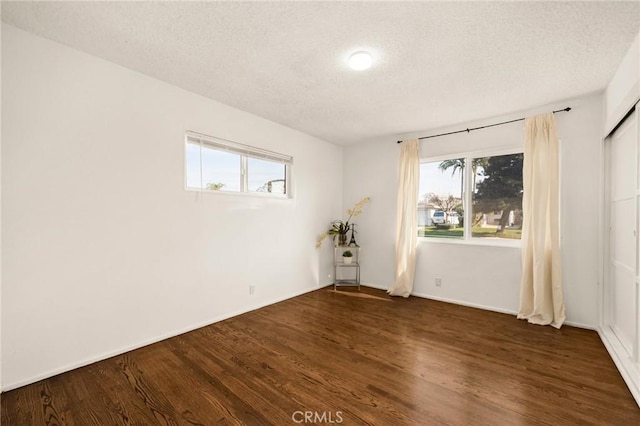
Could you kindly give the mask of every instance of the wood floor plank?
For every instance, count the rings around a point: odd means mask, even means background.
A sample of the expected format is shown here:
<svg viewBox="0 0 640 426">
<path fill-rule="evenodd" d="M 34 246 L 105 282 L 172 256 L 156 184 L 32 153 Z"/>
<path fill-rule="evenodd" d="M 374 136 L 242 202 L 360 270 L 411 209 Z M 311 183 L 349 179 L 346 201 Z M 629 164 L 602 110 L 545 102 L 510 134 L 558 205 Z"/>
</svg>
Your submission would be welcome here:
<svg viewBox="0 0 640 426">
<path fill-rule="evenodd" d="M 84 398 L 84 402 L 90 406 L 98 418 L 109 418 L 109 424 L 126 425 L 134 425 L 155 424 L 155 418 L 152 411 L 136 393 L 125 378 L 120 366 L 120 357 L 116 357 L 84 367 L 86 372 L 82 376 L 84 387 L 91 390 L 91 398 Z M 100 423 L 87 420 L 84 424 L 102 424 Z M 122 356 L 133 354 L 131 352 Z"/>
<path fill-rule="evenodd" d="M 639 425 L 640 411 L 595 332 L 566 326 L 560 330 L 528 324 L 511 316 L 418 298 L 390 298 L 384 292 L 363 287 L 361 291 L 323 289 L 242 315 L 0 395 L 1 425 L 276 425 L 295 424 L 293 415 L 316 414 L 315 423 L 336 423 L 360 425 L 535 425 Z"/>
</svg>

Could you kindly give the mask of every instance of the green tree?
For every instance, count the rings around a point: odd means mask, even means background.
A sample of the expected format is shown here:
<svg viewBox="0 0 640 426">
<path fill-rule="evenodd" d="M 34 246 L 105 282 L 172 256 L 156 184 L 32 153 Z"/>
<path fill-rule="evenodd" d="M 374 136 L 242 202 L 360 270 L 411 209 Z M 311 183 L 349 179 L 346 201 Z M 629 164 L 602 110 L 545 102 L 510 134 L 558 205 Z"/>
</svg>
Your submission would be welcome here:
<svg viewBox="0 0 640 426">
<path fill-rule="evenodd" d="M 209 190 L 216 190 L 216 191 L 221 189 L 226 185 L 223 183 L 209 183 L 206 185 L 206 189 Z"/>
<path fill-rule="evenodd" d="M 523 160 L 523 154 L 515 154 L 513 155 L 504 155 L 485 158 L 486 162 L 480 174 L 484 179 L 477 184 L 477 191 L 474 197 L 474 205 L 476 211 L 485 212 L 502 212 L 497 232 L 503 232 L 508 222 L 510 211 L 522 210 L 523 182 L 522 172 Z"/>
</svg>

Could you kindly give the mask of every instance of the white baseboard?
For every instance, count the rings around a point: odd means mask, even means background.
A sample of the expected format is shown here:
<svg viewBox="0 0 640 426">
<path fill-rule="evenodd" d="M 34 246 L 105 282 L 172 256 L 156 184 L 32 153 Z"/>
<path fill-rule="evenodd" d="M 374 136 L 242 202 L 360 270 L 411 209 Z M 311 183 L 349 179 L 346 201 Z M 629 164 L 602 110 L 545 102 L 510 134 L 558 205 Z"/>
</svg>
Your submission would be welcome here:
<svg viewBox="0 0 640 426">
<path fill-rule="evenodd" d="M 468 302 L 454 299 L 446 298 L 414 292 L 412 292 L 411 295 L 417 297 L 448 303 L 464 306 L 495 312 L 513 315 L 517 315 L 517 312 L 505 309 Z M 367 283 L 365 284 L 361 284 L 362 286 L 374 288 L 382 290 L 386 290 L 389 288 L 375 284 L 371 284 Z"/>
<path fill-rule="evenodd" d="M 420 293 L 412 292 L 411 295 L 417 297 L 449 303 L 495 312 L 511 315 L 517 315 L 517 311 L 486 305 L 478 304 L 470 302 L 424 294 Z M 575 327 L 592 330 L 598 329 L 594 326 L 572 321 L 565 321 L 564 324 Z M 388 287 L 384 287 L 376 284 L 360 284 L 364 286 L 384 290 L 388 290 Z"/>
<path fill-rule="evenodd" d="M 569 321 L 565 321 L 564 324 L 566 325 L 589 330 L 596 331 L 597 331 L 597 326 L 590 325 L 577 322 Z"/>
<path fill-rule="evenodd" d="M 624 381 L 639 407 L 640 407 L 640 365 L 633 362 L 613 332 L 608 327 L 598 326 L 597 331 L 601 340 L 621 375 Z"/>
<path fill-rule="evenodd" d="M 517 312 L 512 310 L 479 304 L 470 302 L 430 295 L 418 293 L 412 293 L 412 295 L 418 297 L 448 303 L 469 307 L 479 309 L 500 313 L 517 316 Z"/>
<path fill-rule="evenodd" d="M 411 295 L 417 297 L 448 303 L 464 306 L 495 312 L 513 315 L 517 315 L 517 312 L 511 310 L 478 304 L 473 303 L 454 299 L 446 298 L 414 292 L 412 292 Z M 382 290 L 386 290 L 389 288 L 375 284 L 371 284 L 367 283 L 365 284 L 361 284 L 362 286 L 374 288 Z"/>
<path fill-rule="evenodd" d="M 5 392 L 43 380 L 97 362 L 155 343 L 225 320 L 229 318 L 234 317 L 249 312 L 320 289 L 322 285 L 316 287 L 296 292 L 289 295 L 272 299 L 252 305 L 246 308 L 219 316 L 201 323 L 195 324 L 179 330 L 160 335 L 133 345 L 119 348 L 111 351 L 54 369 L 50 370 L 45 373 L 12 383 L 4 385 L 0 388 L 0 392 Z"/>
</svg>

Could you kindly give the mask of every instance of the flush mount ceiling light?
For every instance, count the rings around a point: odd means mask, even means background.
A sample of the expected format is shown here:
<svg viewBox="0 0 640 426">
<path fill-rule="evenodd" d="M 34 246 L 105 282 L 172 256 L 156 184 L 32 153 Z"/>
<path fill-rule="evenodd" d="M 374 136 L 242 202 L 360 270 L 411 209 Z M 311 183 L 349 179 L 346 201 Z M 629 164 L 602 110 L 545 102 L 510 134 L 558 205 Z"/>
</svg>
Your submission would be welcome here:
<svg viewBox="0 0 640 426">
<path fill-rule="evenodd" d="M 367 52 L 363 51 L 359 51 L 352 54 L 349 58 L 348 62 L 350 67 L 354 70 L 358 70 L 358 71 L 367 69 L 371 67 L 373 60 L 371 54 Z"/>
</svg>

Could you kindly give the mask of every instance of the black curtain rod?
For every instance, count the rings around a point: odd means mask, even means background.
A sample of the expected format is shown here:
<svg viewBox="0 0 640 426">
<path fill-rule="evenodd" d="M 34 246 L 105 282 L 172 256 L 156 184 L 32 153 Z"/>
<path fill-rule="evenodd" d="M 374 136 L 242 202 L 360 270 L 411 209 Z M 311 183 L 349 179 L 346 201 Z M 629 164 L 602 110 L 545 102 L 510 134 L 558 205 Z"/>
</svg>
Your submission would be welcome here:
<svg viewBox="0 0 640 426">
<path fill-rule="evenodd" d="M 515 120 L 506 121 L 494 124 L 471 128 L 450 132 L 434 135 L 422 137 L 418 138 L 418 140 L 422 140 L 432 138 L 449 135 L 466 132 L 469 133 L 470 131 L 482 129 L 497 126 L 511 123 L 525 120 L 525 118 L 513 119 Z M 571 106 L 560 110 L 553 111 L 553 113 L 563 112 L 567 112 L 571 110 Z M 397 141 L 398 144 L 402 143 L 402 141 Z"/>
</svg>

